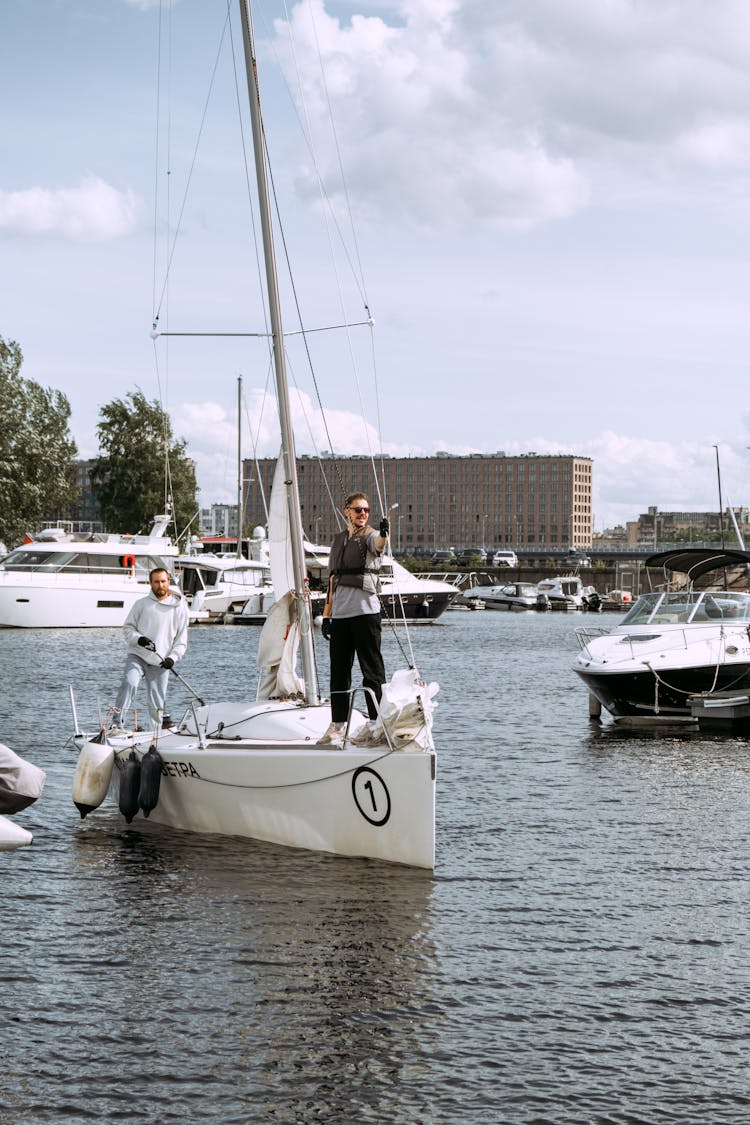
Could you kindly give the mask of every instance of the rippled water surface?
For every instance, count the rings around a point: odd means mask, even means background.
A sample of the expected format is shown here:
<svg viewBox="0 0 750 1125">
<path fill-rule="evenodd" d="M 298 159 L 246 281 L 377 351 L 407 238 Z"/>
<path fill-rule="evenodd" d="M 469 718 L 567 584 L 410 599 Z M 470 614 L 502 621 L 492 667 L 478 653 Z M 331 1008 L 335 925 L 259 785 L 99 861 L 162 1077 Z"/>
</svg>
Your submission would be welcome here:
<svg viewBox="0 0 750 1125">
<path fill-rule="evenodd" d="M 410 634 L 420 672 L 441 684 L 435 727 L 438 746 L 438 861 L 435 876 L 380 864 L 302 853 L 247 841 L 193 836 L 137 821 L 129 827 L 110 804 L 81 822 L 69 796 L 76 754 L 64 744 L 72 729 L 67 684 L 75 683 L 79 710 L 87 722 L 112 700 L 125 653 L 118 631 L 0 631 L 4 691 L 0 706 L 0 739 L 49 772 L 42 800 L 14 819 L 35 832 L 33 847 L 0 855 L 4 904 L 0 1006 L 3 1034 L 0 1122 L 38 1122 L 743 1122 L 750 1119 L 750 1086 L 745 1058 L 749 1011 L 750 743 L 740 739 L 626 733 L 590 723 L 585 692 L 570 669 L 579 617 L 455 612 Z M 256 628 L 194 628 L 181 674 L 201 695 L 236 698 L 254 692 Z M 404 634 L 385 641 L 386 666 L 393 671 Z M 188 695 L 173 682 L 170 710 Z"/>
</svg>

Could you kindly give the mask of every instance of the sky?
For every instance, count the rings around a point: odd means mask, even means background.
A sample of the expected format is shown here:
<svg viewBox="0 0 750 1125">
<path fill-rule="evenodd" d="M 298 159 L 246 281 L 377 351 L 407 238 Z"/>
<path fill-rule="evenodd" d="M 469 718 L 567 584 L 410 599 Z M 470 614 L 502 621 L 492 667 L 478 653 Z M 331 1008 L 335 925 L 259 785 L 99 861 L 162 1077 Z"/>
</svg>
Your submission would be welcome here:
<svg viewBox="0 0 750 1125">
<path fill-rule="evenodd" d="M 750 9 L 745 0 L 291 0 L 258 0 L 254 7 L 265 128 L 283 236 L 277 233 L 285 329 L 309 328 L 310 366 L 300 335 L 288 337 L 297 452 L 428 454 L 436 452 L 572 453 L 593 458 L 594 530 L 620 524 L 646 510 L 717 510 L 717 452 L 724 504 L 750 505 L 750 414 L 747 373 L 750 339 Z M 248 186 L 254 175 L 241 154 L 248 98 L 231 62 L 242 40 L 236 5 L 217 0 L 4 0 L 0 109 L 0 336 L 21 344 L 24 375 L 67 394 L 80 456 L 96 456 L 100 407 L 138 388 L 164 405 L 196 464 L 202 506 L 236 498 L 237 380 L 242 377 L 242 453 L 271 456 L 278 448 Z M 205 335 L 153 337 L 157 330 Z"/>
</svg>

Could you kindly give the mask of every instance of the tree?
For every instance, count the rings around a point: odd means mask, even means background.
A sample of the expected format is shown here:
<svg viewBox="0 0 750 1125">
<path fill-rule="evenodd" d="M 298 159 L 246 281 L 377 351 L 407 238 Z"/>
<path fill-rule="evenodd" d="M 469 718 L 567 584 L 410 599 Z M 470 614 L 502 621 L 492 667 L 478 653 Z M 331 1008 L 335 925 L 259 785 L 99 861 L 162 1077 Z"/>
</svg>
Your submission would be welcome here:
<svg viewBox="0 0 750 1125">
<path fill-rule="evenodd" d="M 101 451 L 91 470 L 91 481 L 100 505 L 105 526 L 112 531 L 131 532 L 148 531 L 155 515 L 164 510 L 165 496 L 171 496 L 175 511 L 188 523 L 197 508 L 195 466 L 185 453 L 186 442 L 174 438 L 169 417 L 157 400 L 148 401 L 140 389 L 127 394 L 126 400 L 116 399 L 101 408 L 97 432 Z"/>
<path fill-rule="evenodd" d="M 23 358 L 20 346 L 14 341 L 7 341 L 0 337 L 0 508 L 0 538 L 10 544 L 42 521 L 54 511 L 66 508 L 76 497 L 74 459 L 78 451 L 69 430 L 70 406 L 67 397 L 59 391 L 44 387 L 20 374 Z"/>
</svg>

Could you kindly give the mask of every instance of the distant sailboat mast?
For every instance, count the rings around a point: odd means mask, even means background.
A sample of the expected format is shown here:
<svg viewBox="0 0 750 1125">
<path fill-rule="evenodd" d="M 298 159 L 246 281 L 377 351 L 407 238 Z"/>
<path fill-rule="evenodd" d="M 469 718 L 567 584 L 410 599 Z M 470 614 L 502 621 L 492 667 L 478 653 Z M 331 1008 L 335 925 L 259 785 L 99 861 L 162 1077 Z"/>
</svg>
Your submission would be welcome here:
<svg viewBox="0 0 750 1125">
<path fill-rule="evenodd" d="M 716 453 L 717 484 L 718 488 L 719 514 L 720 540 L 722 549 L 725 549 L 725 534 L 724 527 L 723 504 L 721 482 L 721 478 L 719 454 L 719 449 L 718 445 L 714 445 Z"/>
<path fill-rule="evenodd" d="M 243 474 L 241 429 L 242 431 L 242 376 L 238 376 L 237 381 L 237 470 L 238 474 L 237 483 L 237 542 L 236 555 L 237 559 L 242 559 L 243 507 Z"/>
<path fill-rule="evenodd" d="M 307 704 L 317 704 L 319 699 L 313 644 L 309 593 L 306 586 L 304 563 L 304 543 L 296 465 L 296 456 L 288 391 L 282 323 L 272 227 L 272 217 L 266 171 L 264 141 L 250 0 L 240 0 L 245 59 L 258 193 L 258 200 L 263 242 L 269 312 L 272 334 L 277 398 L 281 435 L 281 452 L 284 463 L 290 528 L 292 563 L 296 598 L 300 619 L 300 652 Z"/>
</svg>

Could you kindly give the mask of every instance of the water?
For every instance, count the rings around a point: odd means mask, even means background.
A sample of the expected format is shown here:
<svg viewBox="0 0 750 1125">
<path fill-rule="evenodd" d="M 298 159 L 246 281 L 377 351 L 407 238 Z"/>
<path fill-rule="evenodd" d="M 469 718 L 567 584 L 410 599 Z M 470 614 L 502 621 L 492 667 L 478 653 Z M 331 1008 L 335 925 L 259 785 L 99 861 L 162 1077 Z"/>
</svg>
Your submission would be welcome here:
<svg viewBox="0 0 750 1125">
<path fill-rule="evenodd" d="M 3 1033 L 0 1122 L 389 1122 L 745 1122 L 750 1116 L 750 1092 L 744 1056 L 750 1009 L 748 955 L 750 748 L 742 739 L 624 734 L 589 722 L 585 692 L 569 669 L 579 617 L 489 613 L 452 614 L 411 634 L 421 673 L 440 682 L 437 865 L 435 875 L 369 862 L 306 854 L 248 841 L 196 837 L 137 821 L 129 828 L 109 805 L 81 822 L 68 794 L 76 753 L 62 745 L 72 728 L 66 685 L 73 681 L 86 719 L 112 697 L 122 665 L 123 647 L 118 631 L 0 632 L 5 694 L 0 712 L 0 738 L 49 772 L 43 799 L 15 819 L 35 832 L 33 847 L 0 855 L 5 899 L 0 1017 Z M 252 689 L 257 628 L 193 628 L 181 674 L 200 693 L 238 697 Z M 386 666 L 394 668 L 397 644 L 387 637 Z M 172 683 L 171 711 L 188 693 Z"/>
</svg>

